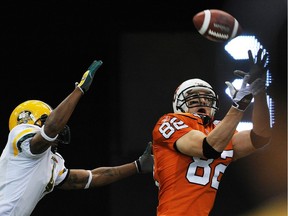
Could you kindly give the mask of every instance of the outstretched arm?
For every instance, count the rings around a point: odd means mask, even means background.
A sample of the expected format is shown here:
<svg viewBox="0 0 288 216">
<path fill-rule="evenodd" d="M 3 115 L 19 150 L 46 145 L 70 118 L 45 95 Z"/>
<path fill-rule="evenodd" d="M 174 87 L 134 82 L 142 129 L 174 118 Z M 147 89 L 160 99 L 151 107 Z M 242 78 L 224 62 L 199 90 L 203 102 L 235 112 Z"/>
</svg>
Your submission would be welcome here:
<svg viewBox="0 0 288 216">
<path fill-rule="evenodd" d="M 270 138 L 272 134 L 272 130 L 270 126 L 270 116 L 267 99 L 267 96 L 264 90 L 258 94 L 254 96 L 254 107 L 252 116 L 253 126 L 253 132 L 260 136 L 265 137 L 270 139 Z M 267 143 L 265 144 L 268 144 L 268 140 Z"/>
<path fill-rule="evenodd" d="M 149 142 L 143 154 L 136 161 L 129 163 L 117 166 L 109 167 L 99 167 L 92 170 L 76 169 L 71 169 L 67 180 L 58 188 L 67 190 L 78 189 L 85 189 L 99 187 L 110 184 L 138 173 L 151 173 L 153 170 L 154 160 L 152 153 L 152 144 L 153 143 Z"/>
<path fill-rule="evenodd" d="M 253 59 L 251 52 L 249 52 L 249 58 L 251 66 L 250 73 L 252 78 L 250 87 L 254 98 L 254 101 L 252 117 L 253 126 L 252 130 L 242 131 L 234 135 L 233 139 L 234 151 L 234 160 L 249 155 L 257 149 L 267 145 L 270 141 L 272 131 L 270 125 L 270 116 L 269 109 L 267 101 L 266 88 L 267 63 L 268 55 L 267 53 L 262 55 L 263 50 L 259 48 L 255 62 Z M 240 71 L 236 71 L 238 75 L 245 75 L 245 73 Z"/>
<path fill-rule="evenodd" d="M 41 153 L 48 149 L 56 139 L 59 133 L 65 126 L 72 114 L 75 108 L 83 94 L 88 90 L 91 84 L 95 74 L 98 68 L 102 65 L 102 61 L 94 61 L 88 69 L 84 74 L 80 82 L 72 92 L 55 108 L 47 118 L 44 124 L 41 129 L 41 133 L 37 133 L 30 142 L 30 148 L 32 153 L 37 154 Z"/>
<path fill-rule="evenodd" d="M 250 73 L 254 76 L 255 82 L 252 78 L 251 83 L 251 90 L 254 97 L 254 107 L 252 116 L 253 126 L 253 132 L 260 136 L 265 137 L 270 139 L 271 135 L 270 116 L 268 104 L 266 92 L 266 81 L 269 58 L 268 53 L 263 53 L 263 49 L 259 49 L 257 55 L 256 60 L 254 60 L 251 52 L 248 53 L 251 67 Z M 261 146 L 256 146 L 257 148 Z M 266 145 L 269 142 L 267 141 Z"/>
<path fill-rule="evenodd" d="M 134 162 L 133 162 L 122 165 L 111 167 L 102 167 L 96 168 L 90 171 L 91 170 L 75 169 L 71 169 L 68 177 L 64 184 L 59 187 L 61 189 L 67 190 L 92 188 L 104 186 L 120 180 L 133 175 L 137 173 L 137 168 Z"/>
</svg>

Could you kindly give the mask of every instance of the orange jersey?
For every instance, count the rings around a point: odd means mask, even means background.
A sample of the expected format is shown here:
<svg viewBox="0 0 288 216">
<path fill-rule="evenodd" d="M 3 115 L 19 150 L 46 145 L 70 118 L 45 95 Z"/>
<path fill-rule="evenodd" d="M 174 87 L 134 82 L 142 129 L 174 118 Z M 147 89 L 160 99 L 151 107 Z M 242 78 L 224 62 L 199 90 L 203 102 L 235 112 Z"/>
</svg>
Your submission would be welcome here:
<svg viewBox="0 0 288 216">
<path fill-rule="evenodd" d="M 159 188 L 158 197 L 159 203 L 157 209 L 157 216 L 208 216 L 213 206 L 220 180 L 225 170 L 232 160 L 233 153 L 231 140 L 218 159 L 205 159 L 197 157 L 190 157 L 180 153 L 174 148 L 174 143 L 182 136 L 192 130 L 197 130 L 202 131 L 206 135 L 216 127 L 215 122 L 204 127 L 202 123 L 202 119 L 196 115 L 185 113 L 170 113 L 161 117 L 156 124 L 153 131 L 154 176 L 155 181 Z"/>
</svg>

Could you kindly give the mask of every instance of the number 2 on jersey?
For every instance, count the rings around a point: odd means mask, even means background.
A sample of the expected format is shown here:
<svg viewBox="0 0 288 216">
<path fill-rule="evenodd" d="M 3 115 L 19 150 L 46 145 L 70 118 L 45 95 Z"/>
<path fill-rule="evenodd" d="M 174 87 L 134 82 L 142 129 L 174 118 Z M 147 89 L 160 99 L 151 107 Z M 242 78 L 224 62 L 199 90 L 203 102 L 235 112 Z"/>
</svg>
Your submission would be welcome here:
<svg viewBox="0 0 288 216">
<path fill-rule="evenodd" d="M 174 130 L 178 130 L 189 127 L 183 122 L 184 121 L 179 120 L 175 117 L 168 122 L 163 122 L 161 126 L 159 128 L 159 132 L 167 139 L 176 131 Z"/>
</svg>

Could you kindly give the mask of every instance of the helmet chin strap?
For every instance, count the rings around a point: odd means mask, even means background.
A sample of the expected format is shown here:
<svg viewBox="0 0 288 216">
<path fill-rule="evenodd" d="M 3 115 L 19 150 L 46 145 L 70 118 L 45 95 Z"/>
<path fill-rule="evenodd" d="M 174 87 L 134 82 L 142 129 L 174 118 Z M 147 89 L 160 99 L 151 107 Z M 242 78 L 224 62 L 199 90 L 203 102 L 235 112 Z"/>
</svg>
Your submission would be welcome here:
<svg viewBox="0 0 288 216">
<path fill-rule="evenodd" d="M 203 122 L 204 127 L 205 126 L 212 122 L 212 118 L 210 116 L 198 114 L 201 118 Z"/>
</svg>

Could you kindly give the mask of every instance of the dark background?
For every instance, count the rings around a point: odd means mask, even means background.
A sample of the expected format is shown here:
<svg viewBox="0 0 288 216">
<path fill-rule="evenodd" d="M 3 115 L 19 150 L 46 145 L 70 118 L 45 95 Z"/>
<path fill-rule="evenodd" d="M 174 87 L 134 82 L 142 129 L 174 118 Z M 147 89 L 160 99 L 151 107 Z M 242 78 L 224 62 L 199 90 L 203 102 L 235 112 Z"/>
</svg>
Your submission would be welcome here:
<svg viewBox="0 0 288 216">
<path fill-rule="evenodd" d="M 67 168 L 79 168 L 92 169 L 99 166 L 113 166 L 133 161 L 141 155 L 151 137 L 153 127 L 159 117 L 165 113 L 172 111 L 172 98 L 174 91 L 179 84 L 187 79 L 197 77 L 208 81 L 219 94 L 221 106 L 217 118 L 221 119 L 230 107 L 231 101 L 224 93 L 225 81 L 235 79 L 232 73 L 234 69 L 247 69 L 247 61 L 234 61 L 224 50 L 224 44 L 210 41 L 202 37 L 195 29 L 192 23 L 192 16 L 205 9 L 222 9 L 235 16 L 243 28 L 245 34 L 255 35 L 270 54 L 270 69 L 272 76 L 272 83 L 268 90 L 275 103 L 275 120 L 271 145 L 250 156 L 232 164 L 226 171 L 219 189 L 212 215 L 246 215 L 264 207 L 273 209 L 271 215 L 286 215 L 282 210 L 286 209 L 287 173 L 287 0 L 182 1 L 91 1 L 82 1 L 12 1 L 1 6 L 1 81 L 1 140 L 0 149 L 3 149 L 7 140 L 9 116 L 12 110 L 23 101 L 30 99 L 39 99 L 55 107 L 73 90 L 75 82 L 80 80 L 82 75 L 94 59 L 101 59 L 104 63 L 97 73 L 90 90 L 81 100 L 69 122 L 72 134 L 72 144 L 61 148 L 60 153 L 65 157 Z M 157 188 L 154 184 L 152 174 L 144 174 L 131 177 L 105 187 L 83 191 L 55 191 L 42 199 L 32 215 L 89 215 L 118 216 L 126 215 L 149 216 L 155 215 L 157 204 Z M 280 203 L 282 214 L 275 212 Z"/>
</svg>

